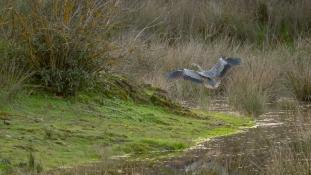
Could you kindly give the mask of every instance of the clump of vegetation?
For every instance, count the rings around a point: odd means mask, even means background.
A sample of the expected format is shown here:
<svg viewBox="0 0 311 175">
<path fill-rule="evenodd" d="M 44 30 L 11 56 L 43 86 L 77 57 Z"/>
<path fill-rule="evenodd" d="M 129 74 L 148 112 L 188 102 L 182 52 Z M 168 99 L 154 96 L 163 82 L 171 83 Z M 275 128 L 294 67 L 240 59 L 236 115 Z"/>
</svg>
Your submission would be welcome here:
<svg viewBox="0 0 311 175">
<path fill-rule="evenodd" d="M 1 161 L 0 159 L 0 172 L 12 172 L 13 170 L 13 168 L 11 164 L 10 160 L 6 159 L 2 159 Z"/>
<path fill-rule="evenodd" d="M 22 58 L 18 60 L 20 64 L 25 66 L 27 70 L 34 72 L 32 79 L 33 83 L 41 86 L 50 91 L 59 95 L 73 95 L 78 90 L 85 86 L 90 84 L 100 71 L 104 71 L 108 68 L 107 61 L 111 58 L 108 53 L 113 49 L 108 40 L 113 24 L 112 19 L 114 14 L 117 10 L 114 1 L 83 1 L 79 0 L 67 1 L 53 1 L 49 0 L 43 1 L 28 1 L 8 1 L 2 9 L 3 32 L 1 36 L 9 42 L 14 43 L 9 49 L 22 48 L 21 52 Z"/>
<path fill-rule="evenodd" d="M 228 91 L 229 98 L 230 104 L 236 108 L 238 110 L 254 116 L 258 116 L 264 112 L 265 104 L 265 103 L 267 99 L 267 95 L 260 87 L 256 87 L 256 84 L 250 85 L 245 83 L 241 84 L 233 83 L 235 84 L 231 85 L 236 87 L 231 87 Z"/>
<path fill-rule="evenodd" d="M 23 52 L 23 48 L 21 48 L 9 42 L 4 40 L 0 40 L 0 95 L 0 103 L 3 99 L 3 101 L 10 99 L 15 95 L 18 90 L 22 89 L 24 83 L 28 80 L 32 73 L 26 69 L 26 66 L 22 64 L 21 60 L 22 60 L 26 57 L 21 53 Z"/>
<path fill-rule="evenodd" d="M 298 100 L 305 101 L 311 101 L 311 71 L 310 66 L 311 68 L 311 62 L 309 57 L 305 58 L 296 58 L 298 59 L 292 61 L 291 69 L 289 68 L 286 75 L 287 79 L 288 80 L 287 85 L 291 90 Z"/>
<path fill-rule="evenodd" d="M 280 77 L 279 72 L 275 66 L 274 62 L 265 58 L 259 58 L 251 57 L 253 58 L 244 59 L 243 65 L 240 67 L 240 71 L 236 72 L 226 84 L 227 94 L 229 98 L 229 102 L 240 111 L 244 111 L 249 114 L 256 116 L 261 115 L 264 111 L 265 103 L 269 100 L 274 92 L 276 92 L 272 90 L 277 86 L 275 86 L 276 80 Z"/>
</svg>

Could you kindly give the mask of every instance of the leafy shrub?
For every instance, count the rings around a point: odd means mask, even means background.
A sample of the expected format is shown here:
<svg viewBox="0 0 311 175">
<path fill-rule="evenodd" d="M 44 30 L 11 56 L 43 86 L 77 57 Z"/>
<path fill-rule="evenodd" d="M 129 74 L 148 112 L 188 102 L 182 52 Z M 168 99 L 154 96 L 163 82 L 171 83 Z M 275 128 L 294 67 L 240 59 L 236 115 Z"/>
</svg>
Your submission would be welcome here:
<svg viewBox="0 0 311 175">
<path fill-rule="evenodd" d="M 87 48 L 82 48 L 79 46 L 75 46 L 74 43 L 66 43 L 66 39 L 56 34 L 54 36 L 50 33 L 44 33 L 37 35 L 33 36 L 31 46 L 35 52 L 31 54 L 34 55 L 36 60 L 32 60 L 33 69 L 35 69 L 37 73 L 34 77 L 35 81 L 43 85 L 48 89 L 61 95 L 73 95 L 78 89 L 84 85 L 88 85 L 91 81 L 93 77 L 94 78 L 97 66 L 105 65 L 103 64 L 104 59 L 96 58 L 95 59 L 90 58 Z M 52 41 L 48 47 L 46 38 L 51 37 Z"/>
<path fill-rule="evenodd" d="M 4 28 L 6 36 L 10 35 L 10 39 L 19 44 L 24 46 L 26 56 L 24 61 L 28 69 L 36 72 L 33 78 L 33 82 L 42 86 L 46 89 L 59 95 L 73 95 L 78 90 L 85 86 L 89 85 L 99 72 L 107 69 L 106 64 L 110 57 L 109 52 L 112 48 L 108 40 L 113 25 L 112 20 L 115 11 L 117 11 L 117 5 L 115 1 L 76 0 L 64 1 L 58 1 L 50 0 L 38 1 L 27 0 L 25 1 L 10 1 L 5 9 L 4 18 L 5 23 Z"/>
</svg>

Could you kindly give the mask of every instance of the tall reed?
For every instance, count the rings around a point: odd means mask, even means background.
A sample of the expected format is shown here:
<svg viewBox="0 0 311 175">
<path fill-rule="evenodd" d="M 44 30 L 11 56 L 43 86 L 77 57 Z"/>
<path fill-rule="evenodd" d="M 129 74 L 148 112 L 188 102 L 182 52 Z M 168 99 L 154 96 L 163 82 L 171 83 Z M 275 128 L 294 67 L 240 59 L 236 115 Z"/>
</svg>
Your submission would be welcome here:
<svg viewBox="0 0 311 175">
<path fill-rule="evenodd" d="M 287 81 L 287 85 L 291 90 L 294 94 L 298 100 L 307 101 L 311 101 L 311 58 L 309 57 L 301 57 L 292 61 L 290 66 L 292 66 L 286 72 Z"/>
<path fill-rule="evenodd" d="M 277 80 L 280 76 L 280 68 L 275 64 L 273 60 L 266 58 L 264 53 L 260 53 L 263 55 L 252 56 L 252 55 L 245 57 L 239 71 L 228 81 L 227 86 L 227 94 L 229 98 L 230 103 L 239 110 L 257 116 L 264 112 L 265 103 L 269 101 L 269 99 L 273 94 L 273 89 Z"/>
<path fill-rule="evenodd" d="M 25 56 L 21 53 L 23 52 L 23 48 L 21 48 L 11 43 L 4 40 L 0 40 L 0 102 L 7 102 L 7 100 L 11 99 L 18 91 L 22 89 L 27 80 L 31 77 L 32 73 L 21 63 L 21 61 L 24 57 Z"/>
</svg>

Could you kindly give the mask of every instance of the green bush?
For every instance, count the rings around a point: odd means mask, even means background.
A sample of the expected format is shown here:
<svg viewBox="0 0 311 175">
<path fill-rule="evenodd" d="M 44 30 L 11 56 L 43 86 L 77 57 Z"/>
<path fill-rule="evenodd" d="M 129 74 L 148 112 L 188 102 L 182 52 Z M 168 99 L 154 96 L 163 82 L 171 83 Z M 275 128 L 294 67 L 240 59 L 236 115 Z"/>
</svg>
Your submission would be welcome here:
<svg viewBox="0 0 311 175">
<path fill-rule="evenodd" d="M 48 32 L 44 32 L 33 36 L 32 41 L 30 46 L 33 50 L 32 54 L 36 60 L 32 60 L 31 64 L 36 73 L 34 77 L 34 81 L 42 85 L 47 89 L 60 95 L 73 95 L 80 88 L 85 85 L 89 85 L 95 77 L 95 73 L 99 66 L 104 66 L 104 59 L 94 59 L 90 58 L 90 54 L 88 48 L 84 48 L 80 46 L 76 46 L 75 43 L 66 43 L 66 39 L 70 40 L 73 38 L 64 38 L 56 33 L 57 34 L 52 34 Z M 51 41 L 50 45 L 46 45 L 49 41 L 46 40 L 51 36 Z"/>
<path fill-rule="evenodd" d="M 112 21 L 114 14 L 117 10 L 117 6 L 113 0 L 109 1 L 76 0 L 68 1 L 56 1 L 52 0 L 36 1 L 29 0 L 20 2 L 16 0 L 8 3 L 4 11 L 3 18 L 5 25 L 3 25 L 3 35 L 24 48 L 25 59 L 23 60 L 28 69 L 35 72 L 32 82 L 39 85 L 52 92 L 62 96 L 74 95 L 76 91 L 90 84 L 100 71 L 104 71 L 108 68 L 107 63 L 110 59 L 109 53 L 112 49 L 111 45 L 109 41 L 109 36 L 113 25 Z"/>
</svg>

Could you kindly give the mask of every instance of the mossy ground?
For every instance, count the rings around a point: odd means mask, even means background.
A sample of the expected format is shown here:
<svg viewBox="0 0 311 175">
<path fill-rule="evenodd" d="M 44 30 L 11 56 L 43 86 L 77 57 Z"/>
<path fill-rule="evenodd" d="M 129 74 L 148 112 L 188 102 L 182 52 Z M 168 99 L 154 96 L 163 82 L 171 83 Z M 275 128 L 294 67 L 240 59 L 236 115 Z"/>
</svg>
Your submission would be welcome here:
<svg viewBox="0 0 311 175">
<path fill-rule="evenodd" d="M 152 157 L 158 152 L 167 152 L 164 155 L 171 151 L 181 150 L 194 144 L 196 139 L 231 134 L 238 131 L 241 126 L 249 126 L 253 124 L 251 119 L 246 117 L 237 117 L 224 114 L 212 114 L 201 112 L 197 112 L 197 117 L 191 117 L 170 112 L 166 109 L 162 107 L 151 105 L 138 104 L 133 102 L 112 98 L 103 98 L 99 101 L 86 100 L 93 97 L 81 94 L 76 98 L 66 99 L 44 94 L 34 94 L 32 95 L 21 95 L 12 103 L 0 106 L 0 145 L 0 172 L 5 171 L 11 167 L 26 166 L 29 161 L 30 153 L 34 156 L 36 161 L 45 169 L 55 168 L 61 166 L 72 166 L 100 160 L 105 156 L 104 152 L 108 149 L 111 150 L 111 155 L 120 155 L 128 153 L 136 157 Z"/>
</svg>

